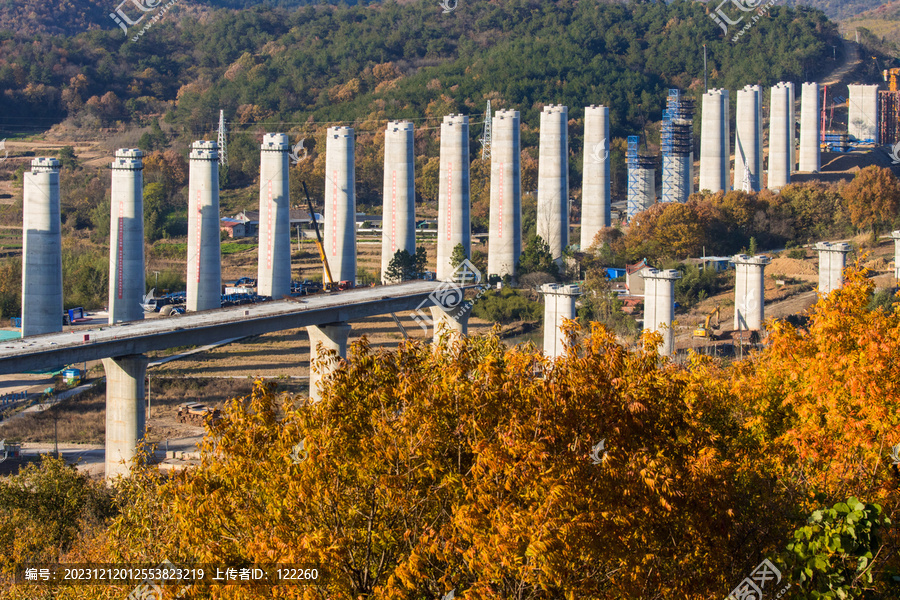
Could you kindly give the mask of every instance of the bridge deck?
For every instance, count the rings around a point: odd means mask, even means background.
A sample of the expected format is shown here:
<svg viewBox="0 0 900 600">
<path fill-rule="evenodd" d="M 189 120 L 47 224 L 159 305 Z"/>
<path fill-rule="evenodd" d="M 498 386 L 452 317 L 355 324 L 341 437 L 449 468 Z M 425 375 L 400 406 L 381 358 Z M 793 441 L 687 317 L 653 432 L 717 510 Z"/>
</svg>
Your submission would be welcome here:
<svg viewBox="0 0 900 600">
<path fill-rule="evenodd" d="M 104 326 L 99 328 L 26 337 L 19 340 L 0 342 L 0 374 L 19 373 L 110 357 L 137 354 L 179 346 L 208 344 L 231 338 L 248 336 L 312 325 L 352 321 L 375 315 L 416 309 L 424 302 L 424 306 L 431 306 L 435 303 L 429 295 L 446 283 L 418 281 L 395 285 L 350 290 L 338 293 L 302 297 L 294 300 L 280 300 L 193 313 L 167 318 L 159 318 Z"/>
</svg>

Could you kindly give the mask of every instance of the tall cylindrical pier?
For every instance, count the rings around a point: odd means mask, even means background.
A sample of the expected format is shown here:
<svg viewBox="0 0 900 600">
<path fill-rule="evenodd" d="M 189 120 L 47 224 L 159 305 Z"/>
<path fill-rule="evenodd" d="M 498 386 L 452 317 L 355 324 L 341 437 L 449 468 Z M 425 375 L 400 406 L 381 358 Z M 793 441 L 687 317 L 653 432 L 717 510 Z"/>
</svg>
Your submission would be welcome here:
<svg viewBox="0 0 900 600">
<path fill-rule="evenodd" d="M 259 295 L 279 299 L 291 293 L 290 193 L 289 188 L 289 156 L 290 144 L 287 134 L 265 134 L 261 147 L 259 207 L 259 234 L 257 291 Z"/>
<path fill-rule="evenodd" d="M 765 317 L 765 277 L 765 266 L 771 262 L 770 258 L 764 255 L 757 256 L 737 255 L 732 258 L 736 268 L 735 290 L 734 330 L 758 331 L 762 329 Z"/>
<path fill-rule="evenodd" d="M 563 327 L 567 320 L 577 320 L 576 301 L 581 292 L 579 285 L 543 284 L 541 289 L 545 304 L 543 330 L 543 345 L 544 353 L 551 359 L 561 356 L 565 353 L 565 347 L 567 339 Z"/>
<path fill-rule="evenodd" d="M 437 279 L 444 280 L 451 277 L 454 271 L 451 259 L 453 250 L 457 245 L 462 244 L 466 258 L 470 257 L 471 249 L 469 153 L 469 121 L 466 115 L 449 115 L 444 117 L 441 127 L 440 152 L 438 233 L 437 246 Z"/>
<path fill-rule="evenodd" d="M 728 90 L 720 89 L 712 89 L 703 95 L 702 109 L 701 150 L 700 162 L 699 189 L 713 192 L 730 190 L 730 183 L 729 96 Z"/>
<path fill-rule="evenodd" d="M 762 161 L 762 144 L 760 136 L 761 130 L 761 91 L 759 86 L 748 86 L 737 92 L 735 142 L 734 189 L 749 192 L 758 192 L 760 188 Z"/>
<path fill-rule="evenodd" d="M 796 129 L 797 122 L 796 115 L 796 85 L 792 82 L 787 82 L 786 85 L 788 89 L 788 117 L 789 123 L 788 132 L 790 152 L 790 167 L 791 173 L 796 172 L 797 162 Z"/>
<path fill-rule="evenodd" d="M 798 170 L 802 172 L 818 172 L 820 168 L 820 108 L 819 87 L 817 83 L 804 83 L 802 87 L 801 106 L 801 120 L 799 166 Z"/>
<path fill-rule="evenodd" d="M 324 246 L 332 276 L 336 282 L 348 281 L 355 285 L 357 264 L 356 257 L 356 229 L 355 168 L 355 138 L 354 129 L 347 127 L 332 127 L 327 130 L 326 140 L 325 223 Z"/>
<path fill-rule="evenodd" d="M 389 263 L 397 251 L 404 250 L 414 256 L 416 251 L 415 226 L 414 140 L 414 125 L 407 121 L 393 121 L 388 123 L 385 134 L 383 199 L 381 279 L 383 283 L 388 283 L 386 276 Z"/>
<path fill-rule="evenodd" d="M 767 188 L 773 190 L 779 190 L 790 182 L 791 166 L 791 131 L 790 88 L 783 82 L 771 87 L 770 104 L 769 147 L 768 174 Z"/>
<path fill-rule="evenodd" d="M 585 108 L 583 175 L 580 246 L 583 251 L 591 246 L 595 237 L 600 230 L 611 225 L 611 205 L 609 139 L 609 107 L 593 105 Z"/>
<path fill-rule="evenodd" d="M 23 211 L 22 315 L 22 337 L 62 331 L 63 313 L 59 176 L 59 161 L 54 158 L 36 158 L 31 161 L 31 171 L 24 172 Z"/>
<path fill-rule="evenodd" d="M 220 308 L 222 292 L 220 234 L 218 152 L 218 144 L 214 141 L 194 141 L 190 155 L 189 174 L 187 271 L 186 308 L 189 312 Z"/>
<path fill-rule="evenodd" d="M 109 324 L 142 319 L 144 314 L 142 304 L 145 291 L 144 234 L 142 158 L 142 151 L 138 149 L 119 149 L 112 164 L 111 189 L 109 300 Z"/>
<path fill-rule="evenodd" d="M 651 269 L 643 274 L 645 295 L 643 328 L 651 331 L 658 332 L 662 335 L 663 341 L 660 347 L 660 354 L 664 356 L 671 356 L 674 352 L 674 333 L 673 329 L 674 315 L 674 291 L 675 281 L 682 277 L 678 270 L 661 270 Z"/>
<path fill-rule="evenodd" d="M 507 275 L 514 276 L 516 267 L 522 251 L 521 210 L 520 124 L 520 116 L 518 111 L 508 110 L 498 110 L 493 117 L 492 122 L 491 177 L 490 204 L 488 274 L 502 277 Z"/>
<path fill-rule="evenodd" d="M 569 243 L 568 236 L 569 225 L 568 184 L 567 106 L 549 105 L 544 107 L 540 121 L 537 211 L 537 234 L 549 245 L 550 253 L 554 260 L 561 261 L 562 255 Z"/>
</svg>

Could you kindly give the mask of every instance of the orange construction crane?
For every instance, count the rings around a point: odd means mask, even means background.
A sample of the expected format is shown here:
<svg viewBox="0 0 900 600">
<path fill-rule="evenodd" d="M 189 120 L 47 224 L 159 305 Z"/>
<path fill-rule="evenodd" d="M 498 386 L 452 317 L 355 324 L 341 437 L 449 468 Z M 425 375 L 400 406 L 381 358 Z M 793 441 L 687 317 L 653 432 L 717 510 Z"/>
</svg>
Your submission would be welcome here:
<svg viewBox="0 0 900 600">
<path fill-rule="evenodd" d="M 898 75 L 900 75 L 900 68 L 891 68 L 883 71 L 884 82 L 888 82 L 889 86 L 889 90 L 894 92 L 898 91 L 898 85 L 897 83 Z"/>
<path fill-rule="evenodd" d="M 326 279 L 324 287 L 324 291 L 328 292 L 338 290 L 338 285 L 333 281 L 331 272 L 324 247 L 322 237 L 320 232 L 311 200 L 304 181 L 302 183 L 303 190 L 306 197 L 309 209 L 309 213 L 315 229 L 317 246 L 324 268 Z"/>
</svg>

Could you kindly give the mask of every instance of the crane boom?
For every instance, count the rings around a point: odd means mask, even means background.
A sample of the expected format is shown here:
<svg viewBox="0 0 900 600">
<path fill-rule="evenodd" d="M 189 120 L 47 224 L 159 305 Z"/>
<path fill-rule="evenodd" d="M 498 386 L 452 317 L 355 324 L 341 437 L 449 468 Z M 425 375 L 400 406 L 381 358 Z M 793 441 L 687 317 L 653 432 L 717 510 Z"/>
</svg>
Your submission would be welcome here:
<svg viewBox="0 0 900 600">
<path fill-rule="evenodd" d="M 310 217 L 314 225 L 317 246 L 324 269 L 327 280 L 325 291 L 329 291 L 334 288 L 334 284 L 324 247 L 323 242 L 311 201 L 306 185 L 304 180 L 302 185 L 308 204 Z"/>
</svg>

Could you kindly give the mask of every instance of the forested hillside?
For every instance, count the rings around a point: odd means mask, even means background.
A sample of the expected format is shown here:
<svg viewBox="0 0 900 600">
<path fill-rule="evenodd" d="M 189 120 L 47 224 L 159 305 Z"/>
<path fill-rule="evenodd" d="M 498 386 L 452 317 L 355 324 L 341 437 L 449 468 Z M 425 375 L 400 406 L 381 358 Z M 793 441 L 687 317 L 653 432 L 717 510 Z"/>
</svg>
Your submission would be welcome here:
<svg viewBox="0 0 900 600">
<path fill-rule="evenodd" d="M 788 6 L 809 6 L 823 11 L 831 18 L 836 20 L 852 17 L 862 12 L 876 8 L 881 5 L 889 3 L 889 0 L 787 0 L 783 3 Z"/>
<path fill-rule="evenodd" d="M 74 116 L 95 118 L 99 127 L 155 113 L 170 112 L 169 123 L 206 132 L 222 107 L 236 122 L 355 120 L 377 111 L 396 119 L 482 111 L 486 98 L 524 111 L 523 120 L 531 121 L 543 103 L 556 102 L 574 107 L 603 102 L 611 106 L 614 132 L 617 136 L 658 118 L 666 87 L 697 88 L 703 77 L 702 44 L 709 45 L 711 86 L 735 87 L 815 76 L 829 53 L 835 28 L 820 13 L 775 7 L 736 44 L 726 40 L 701 3 L 608 4 L 514 0 L 500 4 L 472 0 L 446 15 L 434 1 L 359 7 L 308 7 L 293 11 L 260 7 L 241 11 L 218 10 L 205 19 L 179 15 L 177 6 L 134 43 L 120 29 L 92 31 L 71 38 L 42 36 L 27 39 L 19 33 L 5 32 L 0 47 L 0 115 L 27 118 L 22 124 L 32 127 Z"/>
<path fill-rule="evenodd" d="M 304 138 L 311 158 L 297 167 L 316 195 L 325 159 L 319 151 L 328 124 L 349 123 L 357 129 L 357 193 L 360 204 L 377 204 L 382 183 L 380 133 L 388 119 L 410 119 L 416 123 L 417 195 L 421 202 L 435 199 L 439 119 L 454 112 L 472 115 L 471 139 L 478 137 L 487 99 L 494 109 L 511 108 L 522 112 L 522 140 L 526 155 L 537 146 L 539 114 L 545 104 L 568 105 L 573 148 L 578 147 L 584 105 L 608 104 L 615 139 L 641 133 L 645 140 L 659 141 L 653 125 L 660 119 L 668 87 L 682 88 L 698 102 L 703 91 L 703 44 L 709 49 L 709 86 L 738 89 L 748 84 L 770 85 L 780 80 L 806 81 L 834 65 L 831 46 L 838 43 L 835 27 L 820 12 L 774 7 L 735 43 L 727 40 L 702 3 L 678 0 L 670 4 L 516 0 L 499 3 L 471 0 L 447 14 L 432 0 L 402 5 L 392 2 L 366 6 L 308 6 L 295 10 L 265 7 L 237 11 L 221 9 L 199 16 L 194 6 L 177 4 L 134 42 L 137 24 L 126 35 L 121 29 L 92 31 L 70 37 L 32 36 L 9 32 L 0 35 L 0 127 L 5 138 L 17 133 L 40 133 L 64 121 L 67 139 L 116 139 L 117 147 L 137 144 L 146 150 L 185 152 L 190 141 L 211 134 L 223 109 L 230 129 L 228 187 L 247 187 L 258 175 L 259 137 L 263 131 L 286 131 L 294 141 Z M 623 191 L 624 148 L 617 141 L 612 150 L 614 192 Z M 523 157 L 523 189 L 532 190 L 537 155 Z M 474 188 L 476 221 L 487 205 Z M 571 175 L 580 181 L 580 160 L 570 163 Z"/>
</svg>

